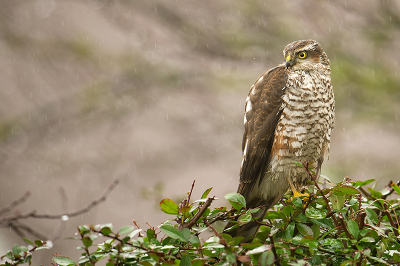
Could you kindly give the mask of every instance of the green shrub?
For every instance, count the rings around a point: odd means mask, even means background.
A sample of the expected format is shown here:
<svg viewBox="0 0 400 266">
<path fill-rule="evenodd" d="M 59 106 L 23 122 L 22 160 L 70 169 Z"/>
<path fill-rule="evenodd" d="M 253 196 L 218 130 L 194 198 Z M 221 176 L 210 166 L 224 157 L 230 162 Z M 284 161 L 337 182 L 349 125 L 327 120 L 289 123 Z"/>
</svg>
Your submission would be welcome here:
<svg viewBox="0 0 400 266">
<path fill-rule="evenodd" d="M 122 227 L 117 231 L 111 224 L 95 225 L 83 225 L 78 227 L 79 236 L 75 238 L 81 242 L 82 255 L 78 262 L 66 256 L 55 256 L 53 260 L 55 265 L 93 265 L 102 260 L 108 261 L 106 265 L 195 265 L 280 265 L 392 265 L 400 262 L 400 246 L 397 216 L 399 212 L 399 199 L 387 199 L 392 194 L 400 195 L 400 187 L 392 183 L 390 188 L 378 192 L 372 188 L 365 189 L 373 180 L 351 182 L 346 178 L 344 181 L 325 188 L 320 183 L 312 182 L 308 189 L 309 197 L 300 199 L 287 195 L 267 213 L 258 233 L 251 243 L 241 243 L 242 238 L 237 237 L 233 238 L 228 234 L 219 232 L 223 227 L 222 221 L 236 221 L 237 225 L 246 223 L 252 220 L 252 214 L 258 209 L 246 209 L 244 198 L 240 194 L 230 193 L 225 196 L 234 207 L 228 211 L 226 207 L 209 208 L 215 197 L 208 197 L 211 188 L 205 191 L 200 199 L 191 202 L 191 194 L 179 205 L 169 199 L 162 200 L 160 204 L 162 210 L 174 217 L 156 228 L 141 229 L 137 224 Z M 15 246 L 2 258 L 7 259 L 6 265 L 17 265 L 31 261 L 32 253 L 45 243 L 41 241 L 30 242 L 26 240 L 30 246 L 26 247 Z M 210 232 L 211 236 L 199 235 L 206 231 Z M 310 177 L 314 178 L 313 174 L 309 171 Z"/>
</svg>

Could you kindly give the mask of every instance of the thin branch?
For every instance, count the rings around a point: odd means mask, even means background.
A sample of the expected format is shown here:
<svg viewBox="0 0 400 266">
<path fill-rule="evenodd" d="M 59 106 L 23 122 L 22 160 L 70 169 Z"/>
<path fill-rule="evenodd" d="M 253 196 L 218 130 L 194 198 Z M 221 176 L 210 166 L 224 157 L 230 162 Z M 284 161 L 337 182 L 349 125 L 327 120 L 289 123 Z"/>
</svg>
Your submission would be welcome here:
<svg viewBox="0 0 400 266">
<path fill-rule="evenodd" d="M 191 189 L 189 193 L 188 198 L 186 204 L 186 206 L 189 206 L 190 202 L 190 200 L 193 190 L 195 183 L 195 179 L 192 184 Z"/>
<path fill-rule="evenodd" d="M 208 226 L 211 230 L 212 228 L 212 230 L 217 237 L 220 238 L 220 243 L 226 247 L 228 248 L 229 246 L 228 244 L 222 236 L 216 231 L 206 219 L 204 219 L 204 224 Z"/>
<path fill-rule="evenodd" d="M 63 231 L 65 230 L 66 226 L 67 220 L 63 219 L 60 219 L 60 221 L 59 225 L 54 231 L 54 232 L 50 238 L 53 242 L 59 239 Z M 64 189 L 61 186 L 59 190 L 60 191 L 61 203 L 61 210 L 65 213 L 69 212 L 68 211 L 68 199 Z"/>
<path fill-rule="evenodd" d="M 271 244 L 271 248 L 275 257 L 275 265 L 280 266 L 280 264 L 281 266 L 280 261 L 275 248 L 275 243 L 273 237 L 273 235 L 269 235 L 269 237 Z"/>
<path fill-rule="evenodd" d="M 8 206 L 0 210 L 0 216 L 5 213 L 9 212 L 10 211 L 17 206 L 22 203 L 26 201 L 28 199 L 31 194 L 31 192 L 29 191 L 25 193 L 20 199 L 16 200 L 13 202 Z"/>
<path fill-rule="evenodd" d="M 363 187 L 359 187 L 358 190 L 363 194 L 364 194 L 365 197 L 372 199 L 371 193 L 370 195 Z"/>
<path fill-rule="evenodd" d="M 206 202 L 199 208 L 199 210 L 193 217 L 189 222 L 185 223 L 179 225 L 179 230 L 181 230 L 184 228 L 191 228 L 200 218 L 211 204 L 215 197 L 211 197 L 213 198 L 207 198 Z"/>
<path fill-rule="evenodd" d="M 23 230 L 35 237 L 42 240 L 49 238 L 45 236 L 28 226 L 17 221 L 12 221 L 14 222 L 10 222 L 9 225 L 17 234 L 18 235 L 22 237 L 25 237 L 25 234 L 21 231 Z M 21 233 L 18 233 L 19 232 Z"/>
<path fill-rule="evenodd" d="M 21 219 L 33 218 L 42 219 L 59 219 L 64 216 L 73 217 L 89 212 L 90 210 L 101 203 L 105 201 L 113 189 L 118 185 L 119 181 L 117 178 L 108 188 L 102 197 L 97 200 L 94 201 L 84 208 L 80 210 L 74 212 L 61 214 L 54 215 L 44 214 L 36 214 L 36 211 L 31 211 L 31 212 L 24 215 L 20 215 L 12 217 L 0 219 L 0 223 L 3 222 L 8 222 L 15 221 Z"/>
<path fill-rule="evenodd" d="M 393 181 L 390 180 L 387 186 L 389 189 L 389 193 L 385 195 L 384 194 L 381 198 L 385 200 L 388 197 L 395 191 L 393 187 L 392 186 L 393 183 L 394 185 Z M 399 181 L 395 184 L 398 186 L 400 186 L 400 181 Z"/>
</svg>

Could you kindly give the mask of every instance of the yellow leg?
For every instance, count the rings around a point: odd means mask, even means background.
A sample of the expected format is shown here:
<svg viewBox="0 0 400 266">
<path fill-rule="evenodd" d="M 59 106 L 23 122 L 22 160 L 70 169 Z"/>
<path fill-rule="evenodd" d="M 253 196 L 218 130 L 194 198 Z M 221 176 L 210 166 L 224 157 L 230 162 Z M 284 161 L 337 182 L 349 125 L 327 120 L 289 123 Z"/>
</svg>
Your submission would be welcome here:
<svg viewBox="0 0 400 266">
<path fill-rule="evenodd" d="M 289 183 L 294 196 L 295 197 L 307 197 L 308 199 L 309 195 L 310 194 L 303 194 L 298 191 L 293 184 L 291 178 L 289 177 L 287 177 L 287 179 Z"/>
</svg>

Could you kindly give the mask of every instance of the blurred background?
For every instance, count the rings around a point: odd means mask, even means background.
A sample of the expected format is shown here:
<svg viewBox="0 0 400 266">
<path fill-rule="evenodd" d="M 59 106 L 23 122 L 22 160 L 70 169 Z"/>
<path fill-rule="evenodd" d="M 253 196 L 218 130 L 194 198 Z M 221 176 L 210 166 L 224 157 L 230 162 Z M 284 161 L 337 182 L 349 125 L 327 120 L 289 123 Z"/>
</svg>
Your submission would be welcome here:
<svg viewBox="0 0 400 266">
<path fill-rule="evenodd" d="M 2 0 L 0 6 L 0 207 L 6 207 L 29 190 L 32 196 L 12 213 L 35 210 L 39 213 L 62 214 L 63 210 L 73 211 L 84 207 L 101 196 L 115 179 L 120 179 L 120 183 L 104 203 L 85 214 L 69 220 L 61 236 L 50 250 L 36 252 L 34 263 L 49 265 L 53 253 L 61 253 L 77 260 L 81 252 L 75 249 L 79 242 L 64 239 L 75 235 L 76 226 L 86 223 L 113 223 L 116 228 L 132 224 L 132 218 L 146 230 L 146 221 L 154 227 L 172 217 L 159 211 L 159 200 L 167 197 L 179 201 L 190 189 L 192 182 L 196 180 L 193 197 L 197 199 L 206 188 L 215 187 L 209 195 L 221 198 L 212 206 L 225 205 L 224 194 L 236 191 L 241 157 L 244 103 L 250 86 L 263 72 L 283 62 L 282 50 L 290 42 L 301 39 L 316 39 L 330 57 L 336 102 L 336 123 L 332 138 L 330 159 L 324 163 L 322 173 L 337 183 L 347 175 L 353 180 L 377 179 L 379 189 L 389 181 L 399 179 L 400 133 L 399 117 L 400 113 L 400 2 L 387 0 L 345 1 L 304 1 L 152 0 L 121 1 L 115 0 Z M 25 223 L 51 239 L 60 221 L 29 219 Z M 10 228 L 1 228 L 0 233 L 0 254 L 4 254 L 16 243 L 25 244 Z M 68 205 L 63 207 L 61 188 L 65 189 Z"/>
</svg>

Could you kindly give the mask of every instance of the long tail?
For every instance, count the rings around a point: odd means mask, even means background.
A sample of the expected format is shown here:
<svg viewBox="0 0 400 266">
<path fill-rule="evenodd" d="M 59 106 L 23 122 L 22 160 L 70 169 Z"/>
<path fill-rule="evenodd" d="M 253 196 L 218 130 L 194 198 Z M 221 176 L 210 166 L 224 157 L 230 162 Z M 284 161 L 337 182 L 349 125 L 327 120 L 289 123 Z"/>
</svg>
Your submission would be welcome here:
<svg viewBox="0 0 400 266">
<path fill-rule="evenodd" d="M 260 208 L 260 209 L 257 213 L 253 214 L 257 219 L 258 220 L 254 221 L 248 223 L 242 226 L 236 228 L 226 233 L 232 236 L 233 237 L 244 237 L 244 240 L 241 242 L 251 242 L 258 230 L 261 224 L 256 221 L 263 222 L 262 221 L 268 208 L 266 207 L 262 207 L 264 208 Z M 224 230 L 225 230 L 235 225 L 235 223 L 228 223 L 225 228 Z"/>
</svg>

